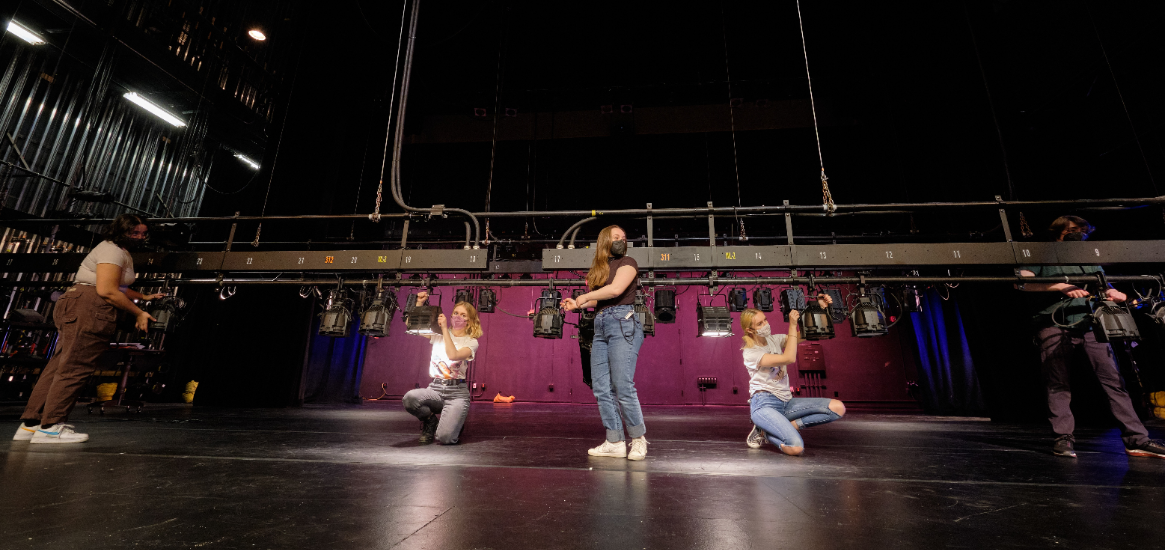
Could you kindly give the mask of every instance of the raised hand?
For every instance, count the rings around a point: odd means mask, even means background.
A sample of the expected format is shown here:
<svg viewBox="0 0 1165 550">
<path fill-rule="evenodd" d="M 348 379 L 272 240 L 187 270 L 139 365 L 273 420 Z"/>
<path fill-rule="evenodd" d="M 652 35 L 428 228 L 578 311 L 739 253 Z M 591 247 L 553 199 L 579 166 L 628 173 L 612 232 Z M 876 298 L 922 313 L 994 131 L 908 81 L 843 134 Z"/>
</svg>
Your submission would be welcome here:
<svg viewBox="0 0 1165 550">
<path fill-rule="evenodd" d="M 447 329 L 447 317 L 443 314 L 439 314 L 437 319 L 438 325 L 443 331 Z"/>
<path fill-rule="evenodd" d="M 416 306 L 423 306 L 426 302 L 430 294 L 426 291 L 422 291 L 417 294 L 416 302 Z"/>
</svg>

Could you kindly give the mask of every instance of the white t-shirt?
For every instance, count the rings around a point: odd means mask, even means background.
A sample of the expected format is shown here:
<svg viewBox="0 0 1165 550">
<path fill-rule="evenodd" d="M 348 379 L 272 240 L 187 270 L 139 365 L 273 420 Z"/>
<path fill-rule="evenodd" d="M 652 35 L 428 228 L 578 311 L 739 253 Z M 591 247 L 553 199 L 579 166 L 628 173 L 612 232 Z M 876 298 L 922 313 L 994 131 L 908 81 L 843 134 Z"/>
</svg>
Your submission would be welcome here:
<svg viewBox="0 0 1165 550">
<path fill-rule="evenodd" d="M 128 252 L 115 244 L 111 241 L 105 240 L 92 249 L 81 263 L 75 278 L 76 283 L 92 286 L 96 286 L 97 280 L 96 268 L 98 264 L 113 264 L 122 268 L 122 276 L 119 286 L 124 289 L 133 284 L 136 278 L 132 258 Z"/>
<path fill-rule="evenodd" d="M 781 354 L 788 337 L 784 334 L 774 334 L 766 339 L 766 345 L 743 349 L 744 364 L 750 376 L 749 387 L 750 396 L 758 391 L 767 391 L 783 401 L 789 401 L 792 397 L 789 385 L 787 370 L 785 366 L 771 367 L 760 367 L 759 363 L 765 354 Z"/>
<path fill-rule="evenodd" d="M 442 334 L 435 334 L 430 337 L 432 345 L 430 368 L 430 374 L 431 378 L 454 379 L 464 379 L 466 374 L 467 362 L 474 359 L 479 346 L 478 339 L 467 336 L 451 336 L 455 347 L 459 349 L 468 347 L 471 351 L 470 359 L 459 361 L 451 361 L 446 353 L 446 348 Z"/>
</svg>

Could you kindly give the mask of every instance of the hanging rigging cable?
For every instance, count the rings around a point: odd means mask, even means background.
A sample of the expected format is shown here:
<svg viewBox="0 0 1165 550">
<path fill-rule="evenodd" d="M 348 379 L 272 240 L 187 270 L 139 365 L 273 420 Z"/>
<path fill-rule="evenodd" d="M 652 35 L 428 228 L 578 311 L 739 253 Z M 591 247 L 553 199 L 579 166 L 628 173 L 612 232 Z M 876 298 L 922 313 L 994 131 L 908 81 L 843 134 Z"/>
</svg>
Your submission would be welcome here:
<svg viewBox="0 0 1165 550">
<path fill-rule="evenodd" d="M 487 193 L 484 210 L 490 213 L 491 203 L 492 186 L 495 164 L 500 102 L 500 88 L 502 84 L 502 73 L 506 34 L 504 24 L 500 31 L 495 80 L 495 100 L 491 146 L 490 163 L 487 186 Z M 490 221 L 487 217 L 486 224 L 486 245 L 491 237 L 490 228 Z"/>
<path fill-rule="evenodd" d="M 389 142 L 392 136 L 392 107 L 395 101 L 395 96 L 397 77 L 400 71 L 400 58 L 403 41 L 405 15 L 407 10 L 408 2 L 402 2 L 402 11 L 396 58 L 394 68 L 393 83 L 390 89 L 390 101 L 388 105 L 388 120 L 386 124 L 386 135 L 382 158 L 381 175 L 378 185 L 375 202 L 374 213 L 369 216 L 370 220 L 374 222 L 379 222 L 381 218 L 380 211 L 383 195 L 384 176 L 388 154 Z"/>
<path fill-rule="evenodd" d="M 1144 150 L 1129 112 L 1118 81 L 1117 80 L 1102 39 L 1091 13 L 1085 3 L 1085 11 L 1087 12 L 1103 56 L 1108 70 L 1112 79 L 1135 142 L 1137 146 L 1152 187 L 1154 195 L 1159 195 L 1155 180 L 1144 152 Z"/>
<path fill-rule="evenodd" d="M 742 206 L 740 186 L 737 146 L 736 142 L 734 118 L 734 109 L 728 49 L 727 44 L 726 26 L 723 5 L 721 7 L 722 41 L 724 52 L 726 77 L 729 100 L 730 130 L 733 148 L 734 171 L 738 201 L 738 207 Z M 737 214 L 736 219 L 740 225 L 741 235 L 744 236 L 744 227 L 743 222 Z"/>
<path fill-rule="evenodd" d="M 821 179 L 823 198 L 823 206 L 826 211 L 830 213 L 836 211 L 836 206 L 831 195 L 828 184 L 828 178 L 825 173 L 824 169 L 817 118 L 816 116 L 814 99 L 807 55 L 807 49 L 799 0 L 796 3 L 799 25 L 803 47 L 803 54 L 805 62 L 814 126 L 820 165 L 821 169 Z"/>
<path fill-rule="evenodd" d="M 299 65 L 302 60 L 302 49 L 299 58 L 297 61 L 295 72 L 290 85 L 290 90 L 275 150 L 272 158 L 270 170 L 268 187 L 265 194 L 264 202 L 262 207 L 260 216 L 264 216 L 268 202 L 273 180 L 275 168 L 289 114 L 298 74 Z M 262 225 L 261 221 L 257 228 L 255 237 L 251 244 L 254 248 L 259 246 Z"/>
</svg>

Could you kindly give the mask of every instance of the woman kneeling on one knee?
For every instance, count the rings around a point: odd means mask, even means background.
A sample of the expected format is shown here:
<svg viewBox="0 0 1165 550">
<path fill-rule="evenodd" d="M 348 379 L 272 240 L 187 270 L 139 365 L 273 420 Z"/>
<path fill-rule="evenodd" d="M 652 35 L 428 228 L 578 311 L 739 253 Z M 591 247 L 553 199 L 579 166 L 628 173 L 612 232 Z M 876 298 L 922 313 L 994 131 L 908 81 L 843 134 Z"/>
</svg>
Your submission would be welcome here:
<svg viewBox="0 0 1165 550">
<path fill-rule="evenodd" d="M 429 374 L 433 379 L 428 387 L 411 390 L 405 394 L 402 401 L 406 410 L 422 421 L 422 431 L 419 442 L 423 444 L 433 443 L 434 439 L 443 444 L 456 444 L 469 411 L 470 403 L 470 394 L 466 383 L 467 363 L 474 359 L 482 332 L 477 312 L 472 304 L 463 301 L 457 303 L 449 320 L 442 314 L 438 316 L 438 324 L 442 333 L 429 336 L 432 346 Z M 428 292 L 421 292 L 417 295 L 416 306 L 423 306 L 428 298 Z"/>
<path fill-rule="evenodd" d="M 766 439 L 788 455 L 798 456 L 804 452 L 804 443 L 799 433 L 803 428 L 835 421 L 846 413 L 842 401 L 825 398 L 794 398 L 791 394 L 786 366 L 796 362 L 797 355 L 799 311 L 789 312 L 789 329 L 787 335 L 772 335 L 770 325 L 764 313 L 756 309 L 744 309 L 740 318 L 744 344 L 743 355 L 745 366 L 750 376 L 749 386 L 751 417 L 754 426 L 746 441 L 750 448 L 760 448 Z M 818 304 L 825 309 L 832 303 L 831 297 L 823 294 L 818 296 Z"/>
</svg>

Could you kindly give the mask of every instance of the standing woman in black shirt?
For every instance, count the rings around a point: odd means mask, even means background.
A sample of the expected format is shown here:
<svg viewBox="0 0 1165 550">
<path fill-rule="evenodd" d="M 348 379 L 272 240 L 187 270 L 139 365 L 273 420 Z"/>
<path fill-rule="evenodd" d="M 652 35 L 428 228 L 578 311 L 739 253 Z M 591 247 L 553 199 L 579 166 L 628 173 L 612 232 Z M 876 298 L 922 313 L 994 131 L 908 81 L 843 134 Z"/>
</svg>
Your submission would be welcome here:
<svg viewBox="0 0 1165 550">
<path fill-rule="evenodd" d="M 646 455 L 645 425 L 634 382 L 634 376 L 639 350 L 643 342 L 643 328 L 634 313 L 633 305 L 638 283 L 638 266 L 636 261 L 627 255 L 626 234 L 620 227 L 612 225 L 605 228 L 599 234 L 594 258 L 586 279 L 590 291 L 577 297 L 563 300 L 562 306 L 568 310 L 598 307 L 594 323 L 595 330 L 591 353 L 591 372 L 593 388 L 606 434 L 606 442 L 588 451 L 590 456 L 625 457 L 631 460 L 643 460 Z M 630 453 L 626 447 L 624 426 L 632 439 Z"/>
</svg>

